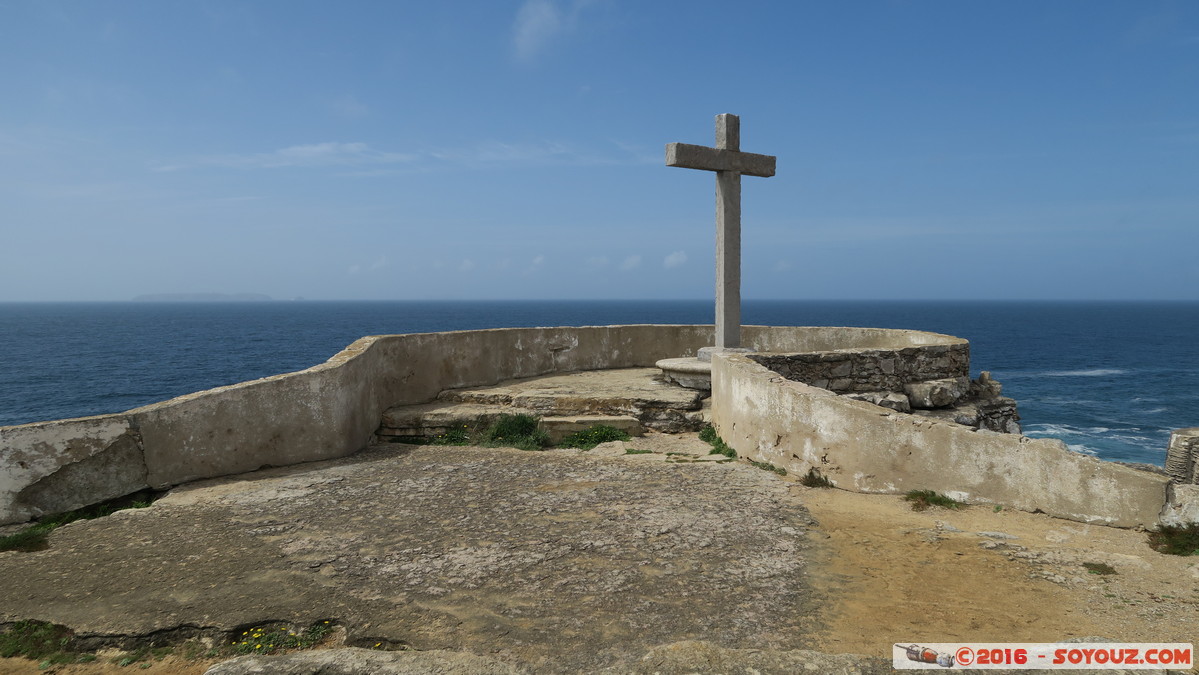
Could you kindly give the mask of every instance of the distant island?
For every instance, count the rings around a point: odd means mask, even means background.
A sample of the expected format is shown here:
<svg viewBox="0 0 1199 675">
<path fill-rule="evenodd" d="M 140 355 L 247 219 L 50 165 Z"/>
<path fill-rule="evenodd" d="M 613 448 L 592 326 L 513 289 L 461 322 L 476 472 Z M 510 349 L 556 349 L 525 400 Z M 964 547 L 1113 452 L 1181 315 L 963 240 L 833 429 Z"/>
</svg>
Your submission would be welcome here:
<svg viewBox="0 0 1199 675">
<path fill-rule="evenodd" d="M 248 302 L 273 301 L 271 297 L 263 294 L 251 293 L 237 293 L 233 294 L 217 293 L 161 293 L 140 295 L 133 298 L 133 302 Z"/>
</svg>

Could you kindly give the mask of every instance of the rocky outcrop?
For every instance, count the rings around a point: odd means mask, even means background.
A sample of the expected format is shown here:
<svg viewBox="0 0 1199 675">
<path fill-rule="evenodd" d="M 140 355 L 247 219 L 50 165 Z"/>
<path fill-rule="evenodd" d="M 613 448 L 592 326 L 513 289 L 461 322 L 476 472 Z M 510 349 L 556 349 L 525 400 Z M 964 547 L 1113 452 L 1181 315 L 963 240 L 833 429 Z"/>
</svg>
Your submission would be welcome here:
<svg viewBox="0 0 1199 675">
<path fill-rule="evenodd" d="M 969 393 L 970 389 L 970 380 L 966 377 L 947 378 L 910 383 L 904 385 L 904 392 L 913 408 L 926 409 L 932 409 L 952 406 Z"/>
<path fill-rule="evenodd" d="M 1199 524 L 1199 484 L 1177 484 L 1171 483 L 1167 490 L 1167 501 L 1162 513 L 1160 521 L 1163 525 L 1178 526 L 1186 526 L 1192 524 Z"/>
<path fill-rule="evenodd" d="M 926 388 L 909 385 L 917 392 L 928 395 L 911 399 L 915 414 L 953 422 L 977 429 L 1005 433 L 1019 434 L 1021 430 L 1016 400 L 1001 396 L 1002 385 L 991 377 L 989 371 L 983 371 L 977 380 L 965 382 L 964 391 L 960 380 L 948 381 L 944 380 L 918 384 L 931 386 Z M 941 405 L 932 405 L 951 399 L 952 403 Z"/>
</svg>

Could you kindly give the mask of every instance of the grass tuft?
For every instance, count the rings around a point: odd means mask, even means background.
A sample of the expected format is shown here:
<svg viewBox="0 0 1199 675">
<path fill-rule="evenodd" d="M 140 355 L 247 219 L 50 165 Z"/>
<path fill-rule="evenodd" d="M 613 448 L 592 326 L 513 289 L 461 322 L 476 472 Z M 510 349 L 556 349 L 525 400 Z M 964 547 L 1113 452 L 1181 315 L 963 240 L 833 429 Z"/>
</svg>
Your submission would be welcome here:
<svg viewBox="0 0 1199 675">
<path fill-rule="evenodd" d="M 1091 574 L 1107 576 L 1117 574 L 1117 571 L 1112 566 L 1105 563 L 1085 562 L 1081 565 Z"/>
<path fill-rule="evenodd" d="M 72 522 L 104 517 L 121 510 L 149 507 L 153 500 L 153 494 L 149 491 L 143 491 L 64 513 L 46 517 L 18 532 L 0 538 L 0 551 L 19 551 L 28 552 L 44 550 L 49 546 L 48 539 L 49 533 L 55 529 Z"/>
<path fill-rule="evenodd" d="M 549 445 L 548 434 L 538 428 L 539 418 L 524 414 L 501 414 L 490 426 L 480 429 L 464 425 L 449 428 L 445 433 L 431 437 L 401 437 L 393 440 L 403 443 L 423 445 L 456 446 L 511 447 L 526 450 L 541 450 Z"/>
<path fill-rule="evenodd" d="M 524 414 L 501 414 L 494 423 L 482 433 L 484 444 L 489 447 L 513 447 L 524 450 L 541 450 L 549 445 L 549 438 L 546 432 L 538 428 L 538 418 Z"/>
<path fill-rule="evenodd" d="M 653 450 L 643 449 L 637 449 L 631 448 L 626 450 L 625 455 L 653 454 Z"/>
<path fill-rule="evenodd" d="M 815 468 L 811 468 L 807 474 L 800 479 L 800 483 L 806 487 L 821 488 L 831 488 L 836 486 L 827 478 L 820 474 Z"/>
<path fill-rule="evenodd" d="M 912 510 L 917 511 L 922 511 L 934 506 L 952 509 L 960 509 L 964 504 L 942 494 L 929 490 L 914 490 L 909 492 L 904 496 L 904 500 L 909 501 L 912 505 Z"/>
<path fill-rule="evenodd" d="M 1155 531 L 1149 533 L 1149 545 L 1156 551 L 1166 554 L 1184 556 L 1199 556 L 1199 523 L 1194 523 L 1184 526 L 1161 526 Z"/>
<path fill-rule="evenodd" d="M 456 446 L 462 446 L 470 444 L 470 440 L 471 434 L 470 430 L 465 424 L 460 427 L 449 428 L 445 433 L 427 440 L 430 445 Z"/>
<path fill-rule="evenodd" d="M 736 459 L 738 455 L 735 450 L 730 447 L 719 437 L 714 428 L 709 425 L 704 428 L 699 434 L 700 439 L 710 444 L 713 449 L 708 453 L 722 455 L 731 459 Z"/>
<path fill-rule="evenodd" d="M 626 441 L 631 438 L 627 433 L 608 425 L 594 425 L 586 429 L 566 436 L 558 445 L 565 448 L 578 448 L 584 450 L 590 450 L 602 443 L 613 441 Z"/>
<path fill-rule="evenodd" d="M 41 661 L 50 665 L 75 662 L 81 656 L 69 649 L 73 633 L 66 627 L 45 622 L 25 620 L 11 624 L 0 636 L 0 658 L 22 657 Z"/>
</svg>

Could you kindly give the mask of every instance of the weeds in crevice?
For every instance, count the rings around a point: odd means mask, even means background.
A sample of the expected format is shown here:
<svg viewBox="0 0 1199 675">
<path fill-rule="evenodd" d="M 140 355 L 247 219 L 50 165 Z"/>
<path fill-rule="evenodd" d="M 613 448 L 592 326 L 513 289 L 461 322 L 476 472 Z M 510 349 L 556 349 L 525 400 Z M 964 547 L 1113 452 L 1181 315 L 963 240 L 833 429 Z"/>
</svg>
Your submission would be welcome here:
<svg viewBox="0 0 1199 675">
<path fill-rule="evenodd" d="M 640 449 L 630 448 L 626 450 L 625 454 L 628 455 L 653 454 L 653 450 L 644 449 Z"/>
<path fill-rule="evenodd" d="M 57 528 L 72 522 L 104 517 L 121 510 L 149 507 L 156 496 L 153 491 L 146 490 L 60 514 L 46 517 L 16 533 L 0 537 L 0 551 L 16 551 L 31 552 L 47 549 L 49 533 Z"/>
<path fill-rule="evenodd" d="M 712 446 L 712 450 L 708 454 L 717 454 L 722 455 L 731 459 L 736 459 L 738 455 L 735 450 L 728 446 L 718 435 L 713 427 L 709 425 L 699 432 L 699 438 Z"/>
<path fill-rule="evenodd" d="M 75 663 L 84 655 L 74 652 L 71 648 L 73 633 L 65 627 L 45 622 L 27 620 L 10 624 L 4 632 L 0 634 L 0 656 L 5 658 L 20 657 L 41 661 L 45 666 L 58 664 Z"/>
<path fill-rule="evenodd" d="M 914 490 L 909 492 L 902 498 L 906 501 L 910 502 L 914 511 L 922 511 L 934 506 L 950 509 L 958 509 L 964 506 L 963 503 L 931 490 Z"/>
<path fill-rule="evenodd" d="M 259 626 L 245 630 L 239 638 L 232 641 L 230 648 L 235 654 L 273 654 L 283 651 L 293 651 L 313 648 L 323 642 L 333 630 L 334 626 L 328 619 L 314 623 L 307 628 L 298 630 L 290 627 L 278 625 Z"/>
<path fill-rule="evenodd" d="M 610 425 L 594 425 L 586 429 L 569 435 L 557 444 L 561 448 L 578 448 L 584 450 L 590 450 L 602 443 L 614 441 L 625 441 L 630 440 L 629 434 Z"/>
<path fill-rule="evenodd" d="M 1178 526 L 1162 525 L 1156 530 L 1149 533 L 1149 545 L 1156 551 L 1166 554 L 1184 556 L 1199 556 L 1199 523 L 1193 523 L 1185 526 Z"/>
<path fill-rule="evenodd" d="M 396 437 L 393 441 L 408 444 L 450 446 L 512 447 L 524 450 L 541 450 L 550 445 L 548 434 L 539 428 L 539 418 L 525 414 L 500 414 L 492 424 L 481 429 L 476 429 L 466 425 L 450 427 L 445 433 L 430 437 Z"/>
<path fill-rule="evenodd" d="M 836 486 L 827 478 L 820 474 L 815 468 L 811 468 L 807 474 L 798 481 L 806 487 L 819 488 L 831 488 Z"/>
<path fill-rule="evenodd" d="M 786 476 L 787 472 L 785 468 L 777 467 L 770 463 L 750 460 L 750 464 L 758 468 L 776 473 L 777 475 Z"/>
<path fill-rule="evenodd" d="M 550 444 L 548 434 L 538 427 L 539 422 L 538 418 L 524 414 L 501 414 L 483 433 L 483 445 L 490 447 L 512 447 L 524 450 L 542 450 Z"/>
</svg>

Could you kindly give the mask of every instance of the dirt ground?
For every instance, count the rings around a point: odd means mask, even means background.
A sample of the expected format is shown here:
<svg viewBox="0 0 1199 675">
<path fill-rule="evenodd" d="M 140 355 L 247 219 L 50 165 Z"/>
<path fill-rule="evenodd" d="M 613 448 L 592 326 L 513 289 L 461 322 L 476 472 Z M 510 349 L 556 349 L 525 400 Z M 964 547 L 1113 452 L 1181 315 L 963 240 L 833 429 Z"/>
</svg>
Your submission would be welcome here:
<svg viewBox="0 0 1199 675">
<path fill-rule="evenodd" d="M 864 495 L 835 490 L 804 490 L 802 498 L 829 544 L 813 566 L 818 586 L 825 582 L 835 599 L 825 615 L 827 628 L 817 640 L 820 651 L 881 654 L 896 642 L 1052 642 L 1070 638 L 1096 636 L 1122 642 L 1199 642 L 1199 559 L 1160 554 L 1148 548 L 1144 532 L 1086 525 L 1035 514 L 976 506 L 958 510 L 935 508 L 916 513 L 898 496 Z M 1082 563 L 1110 564 L 1116 573 L 1103 575 L 1091 573 Z"/>
<path fill-rule="evenodd" d="M 752 472 L 743 488 L 765 479 L 776 483 L 777 505 L 803 507 L 817 523 L 806 530 L 811 545 L 804 548 L 806 582 L 823 593 L 823 604 L 814 610 L 816 633 L 806 637 L 811 647 L 827 653 L 854 653 L 888 657 L 895 642 L 1052 642 L 1074 637 L 1096 636 L 1123 642 L 1199 642 L 1199 558 L 1170 557 L 1150 550 L 1143 532 L 1085 525 L 1042 515 L 977 506 L 956 510 L 934 508 L 918 513 L 899 497 L 802 487 L 793 476 L 781 477 L 740 463 L 703 474 L 725 484 L 741 472 Z M 93 663 L 40 669 L 37 663 L 21 659 L 0 659 L 0 673 L 27 674 L 51 672 L 84 675 L 142 672 L 163 675 L 199 675 L 215 661 L 186 661 L 175 657 L 122 667 L 112 662 L 113 652 Z M 674 461 L 681 456 L 664 453 L 694 451 L 694 435 L 658 435 L 632 441 L 627 447 L 656 450 L 657 456 L 625 457 L 611 451 L 607 460 L 624 464 Z M 1082 563 L 1103 563 L 1114 569 L 1114 574 L 1092 574 Z"/>
</svg>

